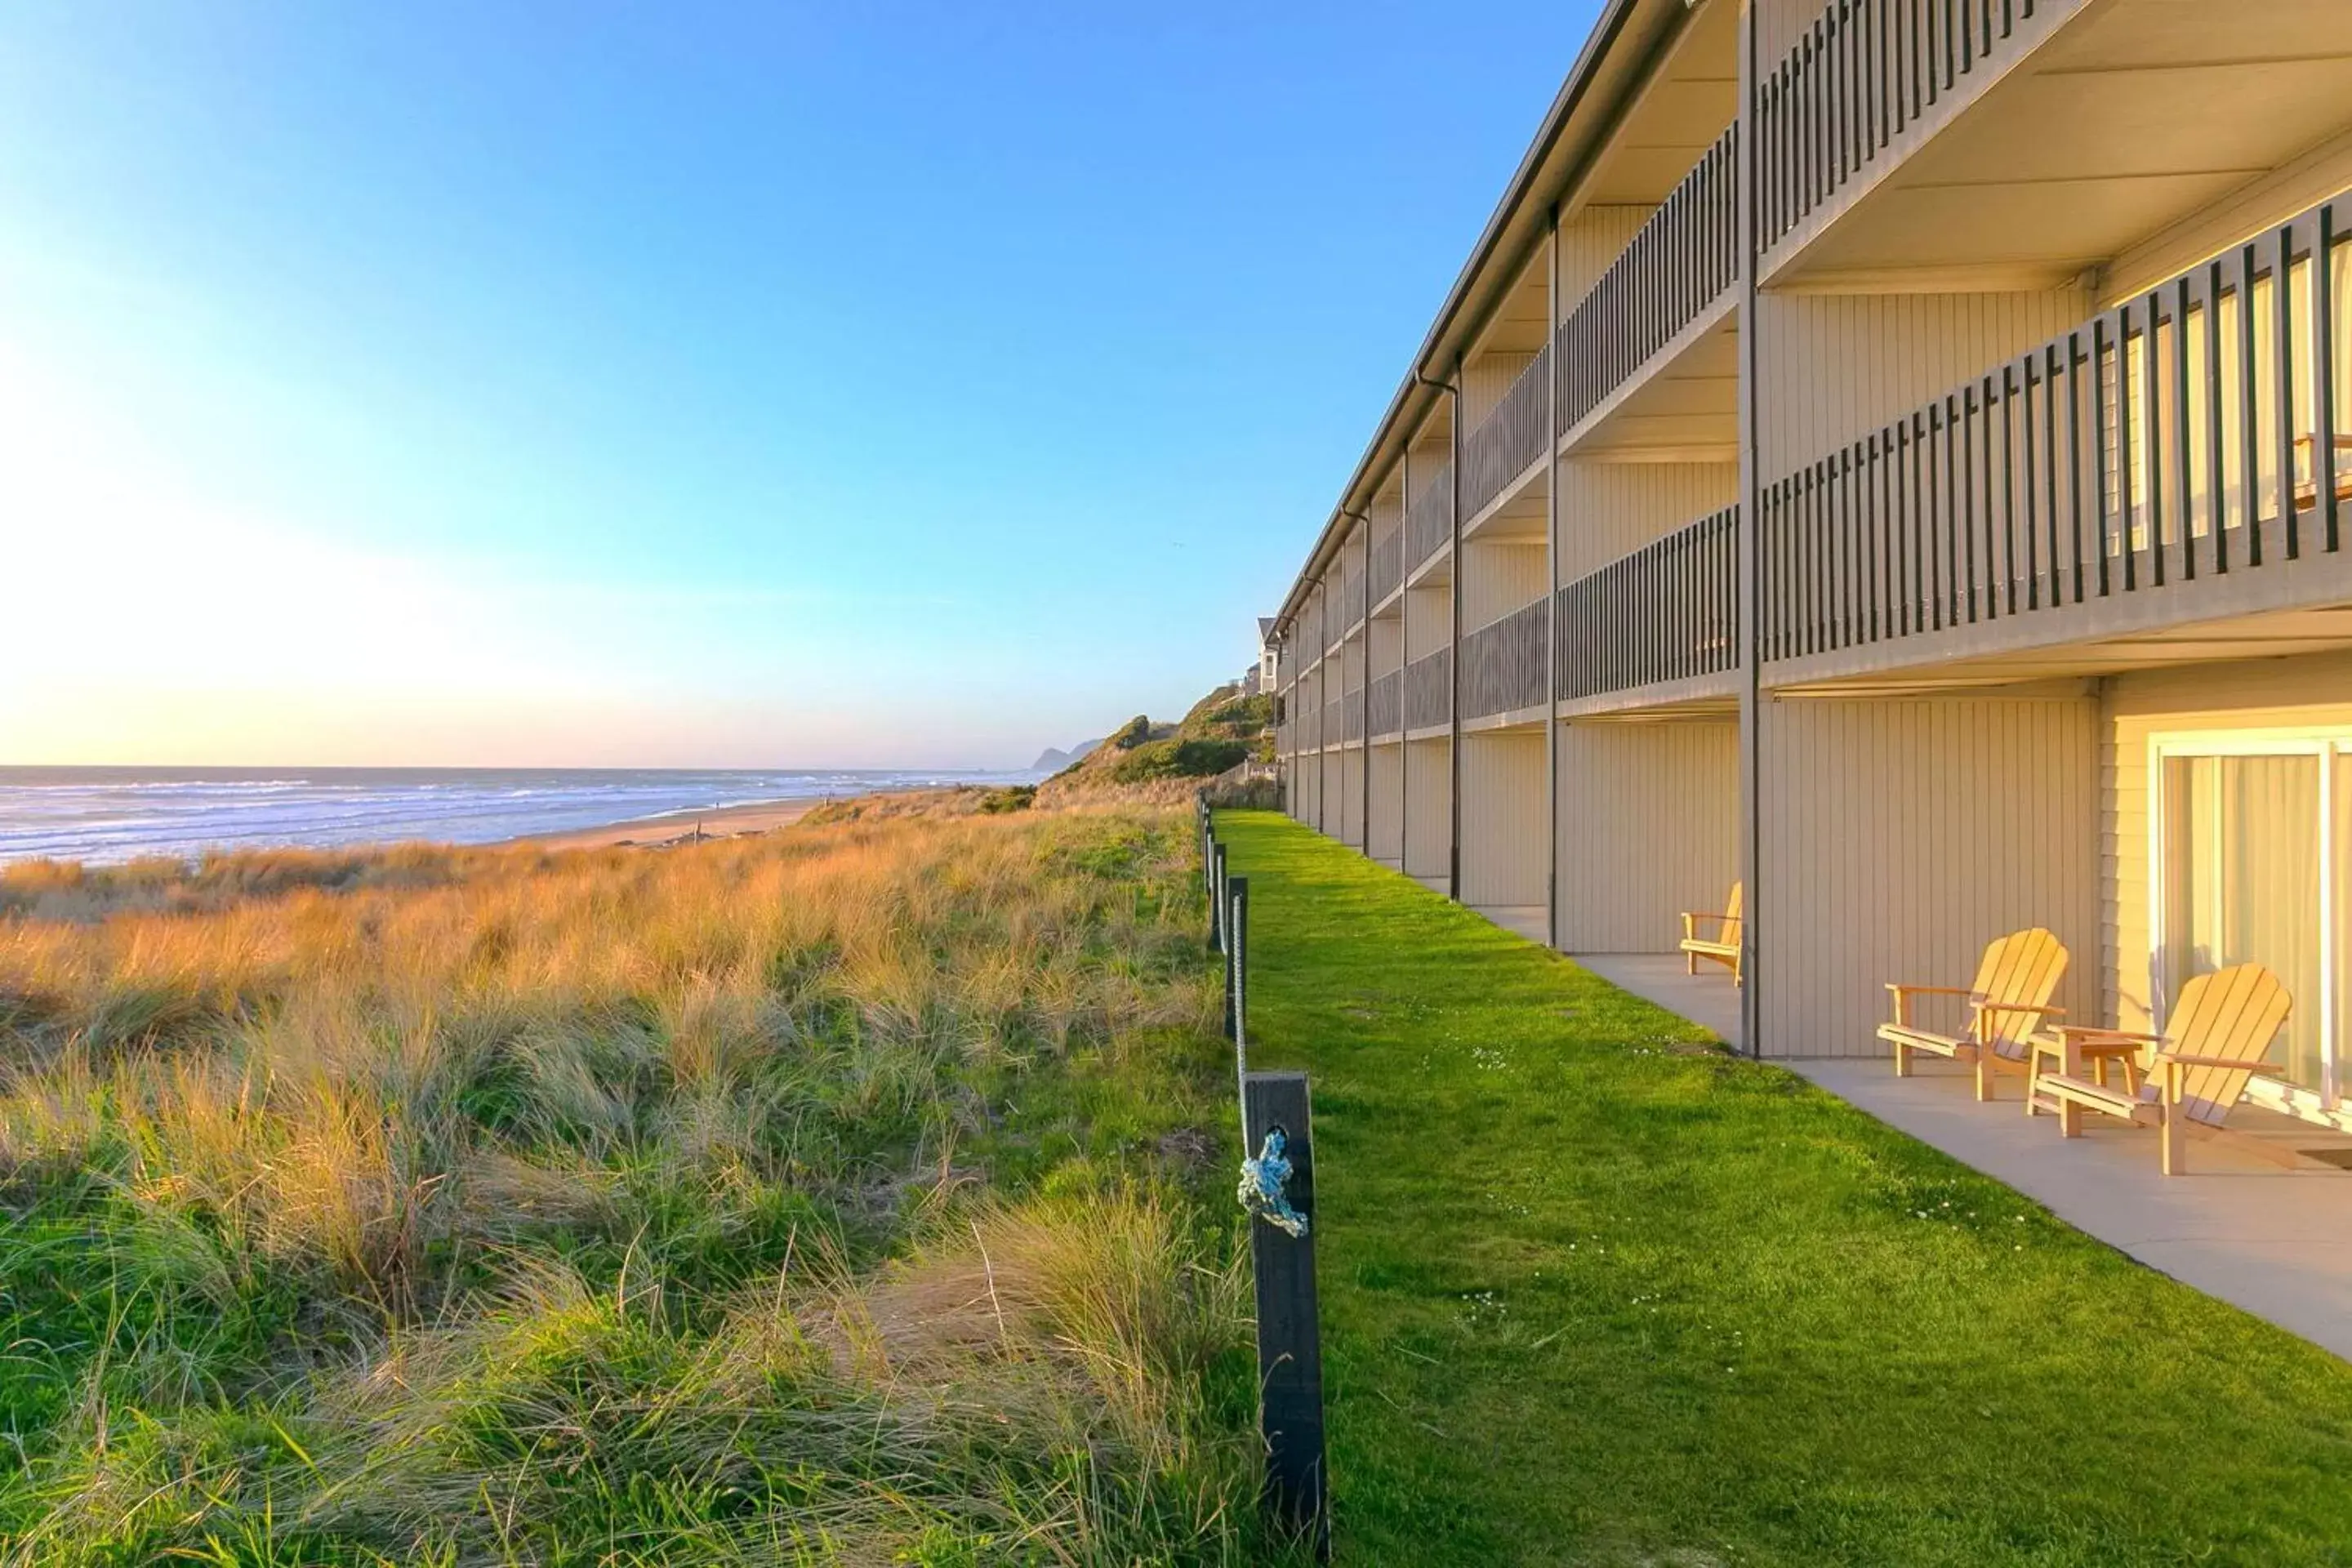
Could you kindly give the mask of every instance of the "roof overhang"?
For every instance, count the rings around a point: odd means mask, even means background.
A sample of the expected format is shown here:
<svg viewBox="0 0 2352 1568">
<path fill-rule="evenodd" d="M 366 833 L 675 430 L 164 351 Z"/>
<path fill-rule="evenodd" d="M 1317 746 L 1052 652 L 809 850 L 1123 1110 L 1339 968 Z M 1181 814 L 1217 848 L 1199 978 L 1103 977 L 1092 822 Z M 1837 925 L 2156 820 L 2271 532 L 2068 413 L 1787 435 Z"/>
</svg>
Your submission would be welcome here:
<svg viewBox="0 0 2352 1568">
<path fill-rule="evenodd" d="M 1287 635 L 1311 582 L 1335 552 L 1353 516 L 1361 514 L 1451 376 L 1456 357 L 1465 354 L 1549 230 L 1552 208 L 1573 209 L 1578 191 L 1643 84 L 1687 24 L 1701 0 L 1606 0 L 1601 14 L 1430 328 L 1276 617 L 1278 635 Z"/>
</svg>

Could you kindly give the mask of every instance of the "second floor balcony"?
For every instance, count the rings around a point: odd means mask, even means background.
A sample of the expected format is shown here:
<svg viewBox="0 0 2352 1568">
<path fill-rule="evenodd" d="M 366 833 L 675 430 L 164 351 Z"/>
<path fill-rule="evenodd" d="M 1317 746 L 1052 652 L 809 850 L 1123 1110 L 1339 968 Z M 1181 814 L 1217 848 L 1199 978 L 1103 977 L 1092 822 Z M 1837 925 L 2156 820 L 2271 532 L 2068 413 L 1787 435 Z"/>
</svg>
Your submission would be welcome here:
<svg viewBox="0 0 2352 1568">
<path fill-rule="evenodd" d="M 1513 714 L 1547 705 L 1549 674 L 1550 604 L 1539 598 L 1469 634 L 1462 641 L 1461 710 L 1465 721 Z"/>
<path fill-rule="evenodd" d="M 1767 488 L 1759 538 L 1765 673 L 1775 684 L 1830 679 L 1924 663 L 1982 658 L 1999 668 L 2085 674 L 2241 643 L 2253 653 L 2319 634 L 2309 614 L 2352 601 L 2352 193 L 2346 193 L 2051 340 Z"/>
<path fill-rule="evenodd" d="M 1564 705 L 1591 709 L 1622 705 L 1628 693 L 1668 700 L 1699 694 L 1716 685 L 1728 690 L 1727 677 L 1738 668 L 1738 508 L 1734 505 L 1689 522 L 1558 590 L 1559 695 Z"/>
</svg>

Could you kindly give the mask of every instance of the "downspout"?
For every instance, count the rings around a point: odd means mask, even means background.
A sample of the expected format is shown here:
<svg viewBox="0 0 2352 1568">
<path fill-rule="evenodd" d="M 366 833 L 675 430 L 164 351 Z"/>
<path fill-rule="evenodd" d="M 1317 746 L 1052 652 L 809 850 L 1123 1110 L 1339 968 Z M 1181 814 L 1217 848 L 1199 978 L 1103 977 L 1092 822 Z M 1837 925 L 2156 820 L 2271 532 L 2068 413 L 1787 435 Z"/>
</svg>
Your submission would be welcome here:
<svg viewBox="0 0 2352 1568">
<path fill-rule="evenodd" d="M 1555 952 L 1560 949 L 1560 889 L 1559 884 L 1560 830 L 1560 752 L 1559 688 L 1560 637 L 1559 594 L 1561 518 L 1558 414 L 1561 368 L 1557 342 L 1561 291 L 1559 204 L 1549 207 L 1545 354 L 1548 363 L 1543 431 L 1546 458 L 1547 523 L 1546 777 L 1549 828 L 1546 869 L 1548 943 Z"/>
<path fill-rule="evenodd" d="M 1758 931 L 1762 923 L 1761 736 L 1759 531 L 1761 521 L 1757 366 L 1759 358 L 1758 216 L 1760 147 L 1757 129 L 1758 7 L 1751 4 L 1742 7 L 1738 51 L 1737 228 L 1740 249 L 1738 410 L 1740 477 L 1737 600 L 1739 618 L 1739 863 L 1745 895 L 1739 954 L 1741 1047 L 1752 1058 L 1761 1055 Z"/>
</svg>

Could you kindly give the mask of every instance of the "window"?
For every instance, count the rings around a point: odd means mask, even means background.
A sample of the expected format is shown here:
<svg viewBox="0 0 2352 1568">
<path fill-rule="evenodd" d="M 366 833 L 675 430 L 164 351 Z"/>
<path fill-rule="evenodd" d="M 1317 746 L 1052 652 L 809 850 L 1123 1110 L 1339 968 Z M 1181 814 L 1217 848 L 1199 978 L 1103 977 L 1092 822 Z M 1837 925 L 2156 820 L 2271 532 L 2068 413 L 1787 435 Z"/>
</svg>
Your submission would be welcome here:
<svg viewBox="0 0 2352 1568">
<path fill-rule="evenodd" d="M 2352 983 L 2352 885 L 2346 880 L 2340 847 L 2352 833 L 2352 734 L 2262 734 L 2158 737 L 2152 746 L 2151 866 L 2153 976 L 2158 1019 L 2186 980 L 2231 963 L 2259 962 L 2277 973 L 2294 997 L 2294 1011 L 2272 1059 L 2284 1070 L 2284 1082 L 2263 1085 L 2252 1097 L 2295 1113 L 2337 1121 L 2345 1042 L 2352 1031 L 2346 1011 Z"/>
</svg>

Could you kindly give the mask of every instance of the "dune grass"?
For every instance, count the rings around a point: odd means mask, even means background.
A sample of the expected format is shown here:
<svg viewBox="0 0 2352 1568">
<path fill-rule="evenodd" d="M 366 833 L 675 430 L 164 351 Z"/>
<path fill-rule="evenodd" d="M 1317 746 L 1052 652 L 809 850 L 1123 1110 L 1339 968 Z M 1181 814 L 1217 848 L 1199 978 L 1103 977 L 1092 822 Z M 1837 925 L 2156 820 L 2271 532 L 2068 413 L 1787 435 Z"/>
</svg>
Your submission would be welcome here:
<svg viewBox="0 0 2352 1568">
<path fill-rule="evenodd" d="M 403 849 L 146 863 L 106 872 L 25 865 L 0 874 L 0 1561 L 35 1563 L 1108 1563 L 1255 1560 L 1251 1369 L 1230 1191 L 1230 1061 L 1217 1037 L 1187 813 L 1127 809 L 838 825 L 660 852 Z"/>
<path fill-rule="evenodd" d="M 1318 1248 L 1335 1509 L 1341 1560 L 1379 1563 L 1909 1564 L 2352 1563 L 2352 1366 L 2133 1263 L 2027 1201 L 1775 1068 L 1727 1057 L 1691 1026 L 1276 814 L 1221 814 L 1232 869 L 1251 879 L 1253 1064 L 1311 1071 L 1318 1145 Z"/>
</svg>

